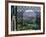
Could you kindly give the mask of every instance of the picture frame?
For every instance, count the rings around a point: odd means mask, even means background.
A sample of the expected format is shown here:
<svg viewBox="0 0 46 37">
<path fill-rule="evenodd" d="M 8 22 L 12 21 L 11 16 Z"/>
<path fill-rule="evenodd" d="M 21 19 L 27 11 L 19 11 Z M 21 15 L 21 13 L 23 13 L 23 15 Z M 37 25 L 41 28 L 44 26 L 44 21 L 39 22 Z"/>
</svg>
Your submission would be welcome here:
<svg viewBox="0 0 46 37">
<path fill-rule="evenodd" d="M 45 3 L 44 2 L 7 1 L 5 5 L 5 34 L 6 36 L 38 35 L 38 34 L 45 34 Z M 15 23 L 14 24 L 15 27 L 13 27 L 13 19 Z M 28 20 L 28 21 L 25 22 L 25 20 L 24 19 Z M 36 13 L 37 13 L 38 16 L 36 17 Z M 32 20 L 33 20 L 33 22 L 35 22 L 35 23 L 32 23 Z M 21 21 L 21 23 L 19 24 L 19 22 Z M 20 26 L 20 25 L 24 25 L 24 26 Z M 14 13 L 14 10 L 16 13 Z M 19 12 L 22 12 L 19 14 Z M 21 16 L 23 16 L 22 18 Z M 15 17 L 16 19 L 14 19 Z M 36 18 L 38 19 L 36 20 Z M 30 19 L 29 21 L 28 19 Z M 39 18 L 40 20 L 38 20 Z M 22 21 L 24 21 L 24 22 L 22 22 Z M 37 21 L 38 23 L 36 23 Z M 27 25 L 25 26 L 25 24 Z M 32 26 L 30 26 L 31 24 Z M 17 9 L 15 10 L 15 9 Z M 27 17 L 27 16 L 29 16 Z M 33 16 L 31 17 L 31 16 Z M 15 21 L 15 20 L 17 20 Z M 19 20 L 19 22 L 18 21 Z M 21 24 L 21 23 L 23 23 Z M 28 26 L 29 25 L 29 27 Z M 25 26 L 25 28 L 24 27 Z M 29 28 L 29 27 L 31 27 Z M 16 28 L 14 29 L 14 28 Z M 13 11 L 12 10 L 13 10 Z M 17 11 L 17 12 L 16 11 Z M 12 12 L 13 12 L 13 13 Z M 24 13 L 23 12 L 24 12 Z M 36 13 L 35 12 L 36 12 Z M 38 13 L 37 12 L 38 12 Z M 23 14 L 22 13 L 23 13 Z M 21 15 L 22 14 L 22 15 Z M 40 15 L 40 16 L 39 16 Z M 26 18 L 25 17 L 26 17 Z M 28 17 L 29 17 L 29 18 Z M 28 18 L 28 19 L 27 18 Z M 31 19 L 32 18 L 32 19 Z M 34 18 L 34 19 L 33 19 Z M 23 20 L 22 19 L 23 19 Z M 21 21 L 22 20 L 22 21 Z M 35 20 L 35 21 L 34 21 Z M 17 25 L 17 26 L 16 25 Z M 19 26 L 18 26 L 19 25 Z M 19 27 L 20 26 L 20 27 Z M 17 29 L 18 28 L 18 29 Z M 30 30 L 31 29 L 31 30 Z"/>
</svg>

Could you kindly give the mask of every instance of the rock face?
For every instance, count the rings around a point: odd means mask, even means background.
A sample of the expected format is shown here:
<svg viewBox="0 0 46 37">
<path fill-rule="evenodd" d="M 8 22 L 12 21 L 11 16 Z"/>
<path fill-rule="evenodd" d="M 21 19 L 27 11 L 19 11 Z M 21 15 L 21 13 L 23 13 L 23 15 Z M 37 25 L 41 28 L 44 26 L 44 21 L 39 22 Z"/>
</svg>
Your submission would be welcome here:
<svg viewBox="0 0 46 37">
<path fill-rule="evenodd" d="M 35 20 L 36 18 L 36 13 L 32 10 L 26 10 L 23 14 L 23 19 L 26 20 L 33 20 L 31 19 Z"/>
</svg>

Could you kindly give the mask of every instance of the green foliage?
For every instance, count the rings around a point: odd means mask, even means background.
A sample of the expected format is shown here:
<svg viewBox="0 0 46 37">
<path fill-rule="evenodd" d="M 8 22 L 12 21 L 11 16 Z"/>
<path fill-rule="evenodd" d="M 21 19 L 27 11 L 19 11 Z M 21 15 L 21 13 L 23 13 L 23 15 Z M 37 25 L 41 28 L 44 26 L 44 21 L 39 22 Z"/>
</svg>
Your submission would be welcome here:
<svg viewBox="0 0 46 37">
<path fill-rule="evenodd" d="M 28 30 L 36 30 L 40 29 L 40 23 L 38 22 L 38 18 L 36 21 L 35 19 L 31 20 L 25 20 L 21 17 L 17 17 L 17 30 L 16 28 L 17 31 Z"/>
</svg>

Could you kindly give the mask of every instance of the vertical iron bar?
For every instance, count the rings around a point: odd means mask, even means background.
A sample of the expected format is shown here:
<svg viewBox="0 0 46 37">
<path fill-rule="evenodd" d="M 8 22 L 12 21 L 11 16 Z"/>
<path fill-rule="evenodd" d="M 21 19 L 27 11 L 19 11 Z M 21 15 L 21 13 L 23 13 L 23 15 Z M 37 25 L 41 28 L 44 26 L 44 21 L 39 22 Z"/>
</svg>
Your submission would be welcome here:
<svg viewBox="0 0 46 37">
<path fill-rule="evenodd" d="M 17 5 L 15 9 L 16 9 L 16 31 L 17 29 Z"/>
</svg>

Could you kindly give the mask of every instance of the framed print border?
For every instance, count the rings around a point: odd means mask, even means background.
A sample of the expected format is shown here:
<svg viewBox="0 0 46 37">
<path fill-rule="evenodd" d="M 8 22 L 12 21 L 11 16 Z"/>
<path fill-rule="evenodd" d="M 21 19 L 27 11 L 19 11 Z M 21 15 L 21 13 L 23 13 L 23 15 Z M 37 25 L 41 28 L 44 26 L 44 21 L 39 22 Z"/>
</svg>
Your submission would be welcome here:
<svg viewBox="0 0 46 37">
<path fill-rule="evenodd" d="M 43 2 L 31 2 L 19 1 L 5 1 L 5 36 L 18 36 L 27 35 L 33 35 L 44 34 L 45 32 L 45 3 Z M 32 4 L 40 4 L 41 5 L 42 3 L 43 7 L 43 32 L 39 33 L 34 33 L 22 34 L 11 34 L 9 35 L 8 32 L 8 3 L 21 3 Z"/>
</svg>

